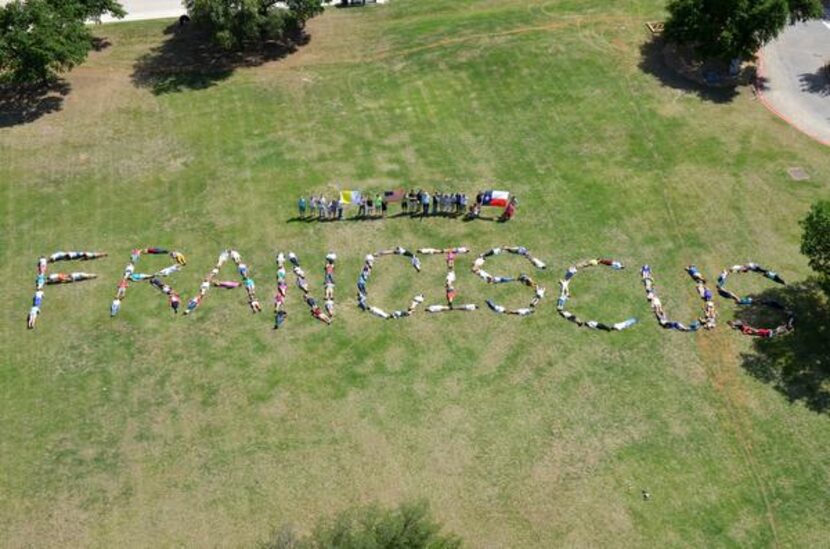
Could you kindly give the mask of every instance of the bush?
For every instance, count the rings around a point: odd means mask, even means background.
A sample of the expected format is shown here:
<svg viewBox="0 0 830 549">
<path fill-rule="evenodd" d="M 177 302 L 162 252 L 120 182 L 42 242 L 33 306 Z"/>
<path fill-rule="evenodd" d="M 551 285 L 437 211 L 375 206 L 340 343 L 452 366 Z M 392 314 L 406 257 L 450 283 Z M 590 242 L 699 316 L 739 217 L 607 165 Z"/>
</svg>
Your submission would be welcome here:
<svg viewBox="0 0 830 549">
<path fill-rule="evenodd" d="M 825 292 L 830 296 L 830 201 L 823 200 L 814 204 L 805 218 L 800 223 L 803 229 L 801 252 L 808 257 L 810 267 L 818 273 L 820 283 Z"/>
<path fill-rule="evenodd" d="M 289 529 L 276 530 L 269 539 L 261 544 L 262 549 L 336 548 L 341 549 L 453 549 L 461 546 L 461 540 L 451 535 L 440 534 L 441 527 L 431 518 L 426 502 L 418 503 L 405 503 L 393 510 L 385 510 L 375 506 L 362 507 L 342 513 L 333 519 L 320 521 L 308 537 L 299 538 Z"/>
<path fill-rule="evenodd" d="M 185 6 L 194 24 L 208 32 L 216 44 L 227 50 L 239 50 L 255 48 L 268 41 L 283 41 L 288 33 L 303 29 L 307 20 L 323 11 L 322 0 L 287 0 L 287 9 L 276 4 L 276 0 L 185 0 Z"/>
</svg>

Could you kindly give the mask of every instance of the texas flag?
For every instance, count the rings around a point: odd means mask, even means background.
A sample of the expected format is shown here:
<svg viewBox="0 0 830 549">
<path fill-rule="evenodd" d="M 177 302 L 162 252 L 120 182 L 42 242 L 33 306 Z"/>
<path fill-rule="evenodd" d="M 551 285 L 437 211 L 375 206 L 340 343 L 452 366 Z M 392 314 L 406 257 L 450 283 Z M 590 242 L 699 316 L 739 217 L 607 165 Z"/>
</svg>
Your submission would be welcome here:
<svg viewBox="0 0 830 549">
<path fill-rule="evenodd" d="M 503 191 L 490 190 L 483 193 L 482 202 L 482 206 L 506 207 L 509 199 L 509 192 Z"/>
</svg>

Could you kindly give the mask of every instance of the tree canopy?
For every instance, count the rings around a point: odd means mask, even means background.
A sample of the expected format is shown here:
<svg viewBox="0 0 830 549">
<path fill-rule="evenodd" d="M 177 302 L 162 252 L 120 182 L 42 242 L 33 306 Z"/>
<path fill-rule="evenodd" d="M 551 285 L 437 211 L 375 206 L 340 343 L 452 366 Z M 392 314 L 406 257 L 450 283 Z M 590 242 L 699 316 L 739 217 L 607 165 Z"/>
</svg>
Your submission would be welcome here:
<svg viewBox="0 0 830 549">
<path fill-rule="evenodd" d="M 217 44 L 225 49 L 234 50 L 256 46 L 266 41 L 284 39 L 288 32 L 303 29 L 307 21 L 323 11 L 322 0 L 288 0 L 282 4 L 275 0 L 185 0 L 185 6 L 194 24 L 206 30 Z"/>
<path fill-rule="evenodd" d="M 671 0 L 668 6 L 669 17 L 665 25 L 665 36 L 672 41 L 693 46 L 699 54 L 705 57 L 722 59 L 728 61 L 734 59 L 751 59 L 761 46 L 776 37 L 789 22 L 820 17 L 823 12 L 821 0 Z"/>
<path fill-rule="evenodd" d="M 88 19 L 100 17 L 106 12 L 121 18 L 125 13 L 121 5 L 114 0 L 15 0 L 0 9 L 0 76 L 19 82 L 41 82 L 53 77 L 56 73 L 68 70 L 84 60 L 92 45 L 91 30 L 84 24 Z"/>
<path fill-rule="evenodd" d="M 830 201 L 824 200 L 816 203 L 812 206 L 807 216 L 800 223 L 803 229 L 801 252 L 808 257 L 810 267 L 819 274 L 821 285 L 830 296 Z"/>
<path fill-rule="evenodd" d="M 124 8 L 117 0 L 50 0 L 50 3 L 67 5 L 71 9 L 75 10 L 74 15 L 84 20 L 95 19 L 99 19 L 102 15 L 107 14 L 120 18 L 126 15 Z"/>
</svg>

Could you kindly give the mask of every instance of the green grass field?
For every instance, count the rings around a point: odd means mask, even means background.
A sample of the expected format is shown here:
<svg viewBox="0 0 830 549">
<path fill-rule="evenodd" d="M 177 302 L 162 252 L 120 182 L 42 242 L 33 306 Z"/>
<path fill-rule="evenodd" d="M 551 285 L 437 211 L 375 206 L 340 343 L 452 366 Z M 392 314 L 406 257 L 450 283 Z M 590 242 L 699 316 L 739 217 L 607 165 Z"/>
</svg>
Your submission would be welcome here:
<svg viewBox="0 0 830 549">
<path fill-rule="evenodd" d="M 0 256 L 0 542 L 5 546 L 246 546 L 286 524 L 305 532 L 320 518 L 373 501 L 385 506 L 426 498 L 435 517 L 472 547 L 633 546 L 823 546 L 828 540 L 830 418 L 821 398 L 823 378 L 804 388 L 769 381 L 750 367 L 767 349 L 725 327 L 734 310 L 722 300 L 719 330 L 691 335 L 663 331 L 650 316 L 636 270 L 644 261 L 653 265 L 669 315 L 687 321 L 701 306 L 682 267 L 694 261 L 711 278 L 724 266 L 751 260 L 773 267 L 792 283 L 811 275 L 799 250 L 799 220 L 816 198 L 830 198 L 828 150 L 771 116 L 745 88 L 732 98 L 708 97 L 651 68 L 644 22 L 664 17 L 661 0 L 523 2 L 518 0 L 395 0 L 385 7 L 329 11 L 310 24 L 311 43 L 281 60 L 197 77 L 190 72 L 159 72 L 160 55 L 174 51 L 166 21 L 101 26 L 95 31 L 112 43 L 66 77 L 72 88 L 59 111 L 0 129 L 0 176 L 3 216 Z M 536 315 L 522 319 L 480 312 L 385 322 L 357 310 L 353 287 L 364 254 L 383 247 L 470 246 L 476 254 L 501 244 L 524 244 L 551 266 L 538 276 L 550 295 Z M 212 292 L 195 316 L 175 319 L 157 292 L 134 284 L 115 320 L 107 312 L 118 278 L 134 246 L 168 246 L 184 250 L 191 262 L 172 285 L 191 296 L 223 247 L 237 247 L 252 268 L 263 302 L 270 308 L 277 250 L 297 250 L 320 297 L 324 253 L 337 251 L 339 318 L 328 328 L 312 320 L 292 287 L 287 329 L 273 332 L 269 311 L 253 318 L 239 293 Z M 519 218 L 506 225 L 438 219 L 316 224 L 291 222 L 297 195 L 353 187 L 378 190 L 398 184 L 444 189 L 508 188 L 521 199 Z M 394 258 L 381 261 L 369 287 L 373 300 L 387 309 L 404 306 L 419 289 L 435 304 L 443 298 L 444 262 L 426 257 L 420 276 Z M 25 327 L 37 256 L 71 248 L 108 251 L 110 258 L 60 269 L 96 271 L 96 281 L 46 289 L 44 311 L 34 332 Z M 629 270 L 584 272 L 572 284 L 574 312 L 615 322 L 634 314 L 642 323 L 628 332 L 608 334 L 576 329 L 555 312 L 556 282 L 571 261 L 609 255 L 628 263 Z M 470 257 L 459 264 L 459 302 L 527 304 L 527 289 L 487 287 L 469 271 Z M 490 272 L 528 270 L 518 259 L 498 258 Z M 769 289 L 761 281 L 746 277 L 732 284 L 741 293 Z M 802 166 L 812 179 L 796 184 L 785 171 Z M 825 347 L 798 350 L 826 366 Z"/>
</svg>

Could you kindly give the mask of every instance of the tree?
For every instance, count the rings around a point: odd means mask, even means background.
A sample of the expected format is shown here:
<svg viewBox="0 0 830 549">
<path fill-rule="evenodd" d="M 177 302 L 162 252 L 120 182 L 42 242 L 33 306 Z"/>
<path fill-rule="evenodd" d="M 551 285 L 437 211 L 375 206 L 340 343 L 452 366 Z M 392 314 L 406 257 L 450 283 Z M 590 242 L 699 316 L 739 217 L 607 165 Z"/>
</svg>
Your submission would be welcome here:
<svg viewBox="0 0 830 549">
<path fill-rule="evenodd" d="M 823 9 L 821 4 L 821 0 L 788 0 L 788 6 L 790 14 L 790 19 L 791 23 L 819 18 L 823 16 Z"/>
<path fill-rule="evenodd" d="M 307 21 L 323 11 L 322 0 L 287 0 L 285 8 L 276 0 L 185 0 L 185 6 L 194 24 L 206 30 L 220 47 L 229 50 L 238 50 L 257 46 L 266 41 L 273 40 L 284 40 L 290 31 L 303 29 Z"/>
<path fill-rule="evenodd" d="M 800 223 L 803 229 L 801 252 L 808 257 L 810 267 L 819 274 L 821 286 L 830 296 L 830 201 L 824 200 L 813 204 L 807 216 Z"/>
<path fill-rule="evenodd" d="M 16 0 L 0 9 L 0 72 L 17 82 L 38 82 L 45 81 L 56 72 L 68 70 L 84 60 L 90 46 L 88 32 L 82 20 L 69 17 L 66 9 L 54 9 L 47 0 Z"/>
<path fill-rule="evenodd" d="M 669 17 L 665 25 L 665 36 L 672 41 L 693 46 L 699 55 L 709 58 L 717 58 L 725 61 L 751 59 L 762 45 L 773 39 L 790 22 L 820 17 L 823 12 L 821 0 L 671 0 L 668 6 Z"/>
<path fill-rule="evenodd" d="M 324 10 L 321 0 L 287 0 L 288 9 L 294 19 L 297 28 L 303 29 L 307 21 L 323 12 Z"/>
<path fill-rule="evenodd" d="M 263 9 L 263 0 L 241 0 L 237 1 L 221 0 L 186 0 L 185 5 L 194 25 L 207 31 L 219 46 L 228 50 L 241 49 L 252 43 L 280 36 L 284 28 L 284 21 L 273 14 L 268 18 L 268 10 Z"/>
<path fill-rule="evenodd" d="M 56 73 L 69 70 L 84 60 L 92 45 L 92 35 L 85 23 L 89 18 L 98 17 L 104 13 L 111 13 L 119 18 L 126 13 L 116 0 L 15 0 L 0 9 L 0 76 L 10 79 L 18 83 L 39 83 L 53 78 Z"/>
<path fill-rule="evenodd" d="M 93 19 L 94 20 L 100 19 L 102 15 L 109 14 L 114 17 L 121 18 L 125 16 L 126 12 L 121 4 L 116 0 L 49 0 L 53 4 L 57 4 L 70 5 L 75 12 L 74 16 L 80 18 L 85 21 Z"/>
</svg>

